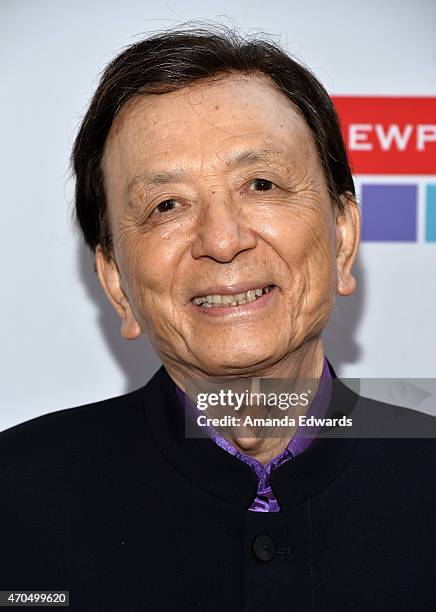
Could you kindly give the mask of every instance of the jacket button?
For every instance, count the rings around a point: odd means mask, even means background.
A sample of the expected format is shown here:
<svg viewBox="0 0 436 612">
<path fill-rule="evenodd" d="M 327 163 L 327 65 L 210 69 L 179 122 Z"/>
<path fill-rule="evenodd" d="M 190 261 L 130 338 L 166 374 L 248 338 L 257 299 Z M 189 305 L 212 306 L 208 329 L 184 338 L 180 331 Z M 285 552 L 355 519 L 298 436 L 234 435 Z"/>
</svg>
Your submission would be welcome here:
<svg viewBox="0 0 436 612">
<path fill-rule="evenodd" d="M 275 553 L 275 547 L 273 539 L 269 536 L 265 534 L 260 534 L 253 540 L 252 547 L 253 552 L 256 558 L 260 561 L 265 562 L 269 562 L 273 557 Z"/>
</svg>

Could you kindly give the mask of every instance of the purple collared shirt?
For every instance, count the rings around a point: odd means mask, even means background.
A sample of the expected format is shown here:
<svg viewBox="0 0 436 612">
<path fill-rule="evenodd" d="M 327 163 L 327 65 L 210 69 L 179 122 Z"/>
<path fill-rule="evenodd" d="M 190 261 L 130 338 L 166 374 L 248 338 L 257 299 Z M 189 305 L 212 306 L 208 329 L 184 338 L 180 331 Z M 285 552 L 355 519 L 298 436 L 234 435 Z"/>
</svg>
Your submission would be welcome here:
<svg viewBox="0 0 436 612">
<path fill-rule="evenodd" d="M 280 512 L 280 507 L 270 485 L 270 475 L 273 470 L 309 447 L 315 437 L 302 437 L 302 427 L 299 427 L 285 449 L 268 463 L 264 465 L 254 458 L 241 452 L 227 440 L 214 430 L 208 430 L 208 434 L 214 442 L 224 450 L 250 466 L 256 473 L 258 477 L 258 485 L 256 497 L 248 510 L 259 512 Z M 312 416 L 320 418 L 326 413 L 331 398 L 332 379 L 326 358 L 324 356 L 324 364 L 317 391 L 306 416 Z M 180 388 L 176 386 L 176 391 L 182 405 L 185 406 L 186 396 Z M 311 428 L 312 435 L 315 430 Z"/>
</svg>

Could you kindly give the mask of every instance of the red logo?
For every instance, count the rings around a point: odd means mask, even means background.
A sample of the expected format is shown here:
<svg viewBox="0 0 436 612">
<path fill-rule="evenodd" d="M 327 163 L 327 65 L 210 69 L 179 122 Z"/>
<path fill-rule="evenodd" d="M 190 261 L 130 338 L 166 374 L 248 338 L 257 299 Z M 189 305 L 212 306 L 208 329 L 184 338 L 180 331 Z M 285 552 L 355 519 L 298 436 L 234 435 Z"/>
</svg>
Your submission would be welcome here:
<svg viewBox="0 0 436 612">
<path fill-rule="evenodd" d="M 405 97 L 333 96 L 332 98 L 341 121 L 343 134 L 352 168 L 353 174 L 394 174 L 425 175 L 436 174 L 436 97 Z"/>
</svg>

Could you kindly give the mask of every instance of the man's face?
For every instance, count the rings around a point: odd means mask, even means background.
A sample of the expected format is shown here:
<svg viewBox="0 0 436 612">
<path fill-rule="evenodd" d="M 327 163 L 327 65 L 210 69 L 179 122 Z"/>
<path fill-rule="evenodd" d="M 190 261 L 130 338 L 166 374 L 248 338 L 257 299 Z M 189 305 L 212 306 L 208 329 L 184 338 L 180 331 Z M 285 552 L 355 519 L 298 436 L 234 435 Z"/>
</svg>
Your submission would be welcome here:
<svg viewBox="0 0 436 612">
<path fill-rule="evenodd" d="M 336 217 L 311 132 L 291 103 L 264 78 L 237 75 L 212 83 L 203 83 L 167 94 L 139 96 L 129 101 L 115 120 L 106 143 L 103 165 L 116 264 L 104 263 L 111 300 L 123 318 L 123 334 L 127 339 L 146 334 L 165 363 L 196 369 L 211 375 L 242 374 L 273 365 L 322 330 L 330 315 L 338 285 Z"/>
</svg>

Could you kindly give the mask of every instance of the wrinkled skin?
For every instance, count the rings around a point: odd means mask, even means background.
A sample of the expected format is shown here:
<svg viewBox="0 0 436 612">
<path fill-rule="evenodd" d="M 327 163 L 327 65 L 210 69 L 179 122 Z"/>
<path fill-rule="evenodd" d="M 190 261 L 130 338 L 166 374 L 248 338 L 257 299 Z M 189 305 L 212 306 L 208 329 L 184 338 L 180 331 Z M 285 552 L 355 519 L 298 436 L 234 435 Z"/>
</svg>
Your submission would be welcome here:
<svg viewBox="0 0 436 612">
<path fill-rule="evenodd" d="M 113 259 L 107 259 L 99 245 L 95 253 L 99 281 L 121 318 L 121 334 L 128 340 L 147 335 L 173 380 L 184 389 L 184 377 L 197 376 L 319 378 L 324 354 L 321 333 L 334 306 L 336 294 L 349 295 L 356 289 L 351 267 L 357 255 L 360 233 L 359 209 L 343 194 L 344 213 L 332 203 L 310 129 L 295 108 L 266 78 L 239 74 L 160 95 L 136 96 L 123 107 L 113 124 L 104 149 L 103 170 L 114 245 Z M 276 286 L 263 308 L 232 308 L 221 316 L 208 316 L 189 301 L 195 296 L 203 296 L 211 286 L 231 287 L 243 283 L 253 283 L 255 287 Z M 264 460 L 286 442 L 277 438 L 274 443 L 264 440 L 245 441 L 242 448 Z"/>
</svg>

